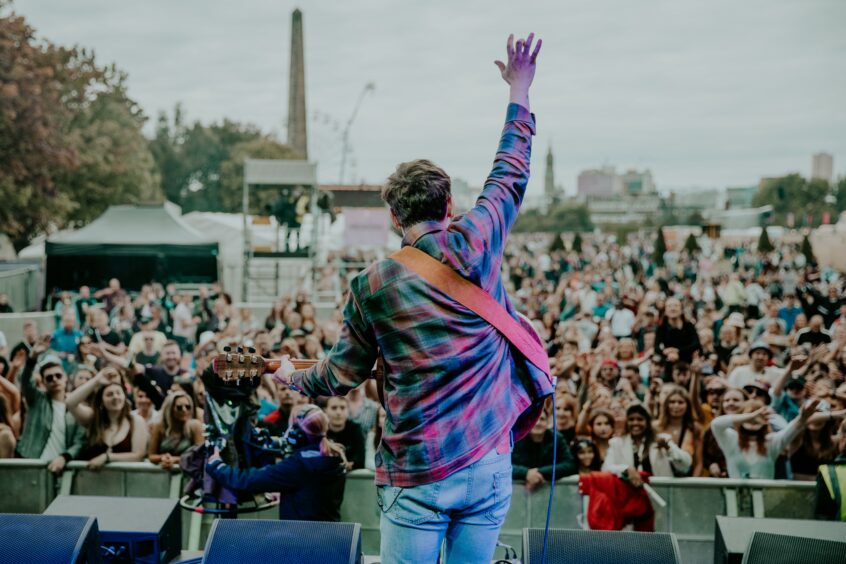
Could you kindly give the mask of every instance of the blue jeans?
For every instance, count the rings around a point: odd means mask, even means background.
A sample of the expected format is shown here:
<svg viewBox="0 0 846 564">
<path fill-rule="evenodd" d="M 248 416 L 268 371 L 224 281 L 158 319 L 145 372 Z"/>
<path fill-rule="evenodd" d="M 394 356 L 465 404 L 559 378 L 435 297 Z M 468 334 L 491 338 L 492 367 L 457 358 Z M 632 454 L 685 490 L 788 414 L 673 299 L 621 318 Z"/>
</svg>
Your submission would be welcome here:
<svg viewBox="0 0 846 564">
<path fill-rule="evenodd" d="M 387 564 L 414 563 L 437 563 L 442 543 L 446 538 L 446 564 L 491 563 L 500 529 L 507 514 L 512 493 L 512 469 L 510 452 L 498 454 L 495 448 L 480 460 L 440 481 L 413 487 L 377 486 L 377 499 L 381 512 L 380 524 L 381 534 L 381 562 Z"/>
</svg>

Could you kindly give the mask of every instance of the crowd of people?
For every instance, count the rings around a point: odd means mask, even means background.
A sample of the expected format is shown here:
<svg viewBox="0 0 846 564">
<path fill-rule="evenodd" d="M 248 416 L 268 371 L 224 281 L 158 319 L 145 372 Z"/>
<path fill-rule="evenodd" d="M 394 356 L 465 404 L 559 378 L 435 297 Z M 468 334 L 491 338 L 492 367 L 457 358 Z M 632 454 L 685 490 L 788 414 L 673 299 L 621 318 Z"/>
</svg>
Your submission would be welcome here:
<svg viewBox="0 0 846 564">
<path fill-rule="evenodd" d="M 639 484 L 642 472 L 664 477 L 708 476 L 713 477 L 814 480 L 819 466 L 843 457 L 846 433 L 846 278 L 841 273 L 819 268 L 787 243 L 764 255 L 749 246 L 665 253 L 666 266 L 655 266 L 651 239 L 635 236 L 622 245 L 601 237 L 586 237 L 579 249 L 553 251 L 547 235 L 513 235 L 504 256 L 503 275 L 517 309 L 530 319 L 546 345 L 557 384 L 555 398 L 530 434 L 513 447 L 513 475 L 532 491 L 553 478 L 553 445 L 557 454 L 555 477 L 606 469 Z M 200 376 L 226 345 L 252 347 L 263 357 L 323 358 L 339 336 L 342 304 L 326 319 L 318 319 L 316 309 L 303 292 L 282 296 L 264 319 L 255 317 L 252 309 L 234 307 L 232 298 L 216 284 L 183 292 L 174 285 L 151 284 L 128 293 L 115 278 L 103 289 L 80 288 L 58 293 L 49 308 L 55 313 L 56 330 L 41 336 L 34 321 L 25 325 L 19 342 L 0 340 L 0 456 L 46 460 L 51 471 L 59 475 L 70 460 L 84 460 L 92 470 L 114 461 L 148 461 L 177 472 L 182 454 L 204 441 L 205 388 Z M 345 396 L 315 402 L 327 417 L 326 439 L 342 448 L 345 470 L 373 468 L 385 414 L 379 403 L 375 380 Z M 267 377 L 254 393 L 255 425 L 280 438 L 308 400 Z M 356 269 L 324 268 L 319 288 L 345 288 Z"/>
<path fill-rule="evenodd" d="M 708 253 L 667 252 L 662 268 L 654 265 L 652 241 L 635 237 L 622 246 L 597 237 L 583 243 L 581 251 L 551 250 L 548 236 L 514 236 L 505 257 L 505 273 L 515 289 L 512 296 L 546 342 L 557 382 L 555 427 L 559 435 L 545 433 L 548 422 L 541 420 L 531 438 L 535 446 L 514 449 L 515 471 L 531 489 L 551 478 L 552 440 L 559 440 L 557 476 L 603 469 L 624 473 L 635 483 L 641 470 L 660 477 L 713 477 L 814 480 L 820 467 L 846 455 L 837 438 L 846 436 L 843 423 L 846 412 L 846 280 L 841 273 L 816 267 L 796 248 L 784 244 L 772 253 L 758 254 L 749 246 L 710 249 Z"/>
</svg>

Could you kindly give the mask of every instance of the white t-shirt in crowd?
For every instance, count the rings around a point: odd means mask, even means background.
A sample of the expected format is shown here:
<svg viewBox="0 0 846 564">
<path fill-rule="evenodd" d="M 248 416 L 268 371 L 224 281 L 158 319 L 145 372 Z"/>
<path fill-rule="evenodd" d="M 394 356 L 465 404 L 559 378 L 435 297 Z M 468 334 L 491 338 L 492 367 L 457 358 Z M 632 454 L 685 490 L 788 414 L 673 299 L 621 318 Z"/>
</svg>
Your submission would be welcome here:
<svg viewBox="0 0 846 564">
<path fill-rule="evenodd" d="M 47 442 L 41 454 L 40 459 L 51 461 L 66 451 L 66 421 L 65 417 L 66 411 L 66 406 L 64 402 L 51 400 L 52 404 L 53 416 L 50 434 Z"/>
<path fill-rule="evenodd" d="M 618 309 L 614 308 L 606 312 L 606 320 L 610 321 L 611 329 L 612 334 L 616 337 L 627 337 L 631 335 L 632 329 L 635 322 L 635 316 L 633 312 L 626 308 Z"/>
<path fill-rule="evenodd" d="M 135 409 L 131 411 L 132 414 L 144 419 L 148 426 L 161 421 L 161 415 L 159 411 L 153 408 L 149 413 L 149 417 L 145 419 L 144 417 L 138 409 Z"/>
<path fill-rule="evenodd" d="M 173 315 L 173 334 L 193 342 L 196 329 L 192 322 L 193 314 L 192 309 L 182 302 L 174 308 Z"/>
<path fill-rule="evenodd" d="M 762 373 L 755 372 L 751 364 L 739 366 L 733 369 L 728 378 L 729 386 L 738 388 L 742 388 L 752 383 L 757 379 L 763 380 L 771 385 L 775 383 L 776 379 L 780 376 L 783 370 L 777 367 L 771 366 L 767 366 Z"/>
</svg>

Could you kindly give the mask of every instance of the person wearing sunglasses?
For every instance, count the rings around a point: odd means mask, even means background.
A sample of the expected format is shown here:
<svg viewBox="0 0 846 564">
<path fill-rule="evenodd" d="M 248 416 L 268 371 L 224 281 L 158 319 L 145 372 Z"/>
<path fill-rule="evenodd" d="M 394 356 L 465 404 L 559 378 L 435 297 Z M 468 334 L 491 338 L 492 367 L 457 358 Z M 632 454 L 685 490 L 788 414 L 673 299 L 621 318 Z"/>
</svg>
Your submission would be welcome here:
<svg viewBox="0 0 846 564">
<path fill-rule="evenodd" d="M 31 349 L 21 376 L 21 387 L 28 409 L 22 433 L 17 445 L 17 452 L 22 458 L 37 459 L 48 461 L 48 470 L 56 474 L 62 473 L 68 461 L 78 457 L 85 443 L 85 430 L 68 411 L 65 404 L 67 384 L 67 376 L 58 358 L 49 356 L 38 366 L 38 357 L 48 349 L 50 336 L 36 342 Z M 39 374 L 43 389 L 39 388 L 35 380 L 36 367 Z"/>
<path fill-rule="evenodd" d="M 193 417 L 194 409 L 194 402 L 190 395 L 182 391 L 168 393 L 162 405 L 161 420 L 151 425 L 151 438 L 148 453 L 149 462 L 160 465 L 163 469 L 168 470 L 179 467 L 180 456 L 191 446 L 204 443 L 203 426 L 200 420 Z"/>
</svg>

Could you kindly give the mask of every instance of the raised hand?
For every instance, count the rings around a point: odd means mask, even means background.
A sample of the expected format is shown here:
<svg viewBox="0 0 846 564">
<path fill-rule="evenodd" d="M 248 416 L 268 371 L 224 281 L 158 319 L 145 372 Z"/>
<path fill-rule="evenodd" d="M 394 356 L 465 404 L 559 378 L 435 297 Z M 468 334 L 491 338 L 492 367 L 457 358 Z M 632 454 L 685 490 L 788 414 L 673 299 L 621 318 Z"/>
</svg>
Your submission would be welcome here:
<svg viewBox="0 0 846 564">
<path fill-rule="evenodd" d="M 44 335 L 32 346 L 30 354 L 31 357 L 36 358 L 43 353 L 47 351 L 50 345 L 51 339 L 51 335 Z"/>
<path fill-rule="evenodd" d="M 284 355 L 281 359 L 281 363 L 280 368 L 271 376 L 274 382 L 287 386 L 291 384 L 291 377 L 295 369 L 290 360 L 289 355 Z"/>
<path fill-rule="evenodd" d="M 515 46 L 513 34 L 509 35 L 507 43 L 507 62 L 496 60 L 495 63 L 499 69 L 503 78 L 511 87 L 511 101 L 528 106 L 528 90 L 533 80 L 536 67 L 536 60 L 543 41 L 539 39 L 532 50 L 532 44 L 535 36 L 531 32 L 526 40 L 518 39 Z"/>
<path fill-rule="evenodd" d="M 809 400 L 808 400 L 801 406 L 799 416 L 802 421 L 807 421 L 810 416 L 815 412 L 820 403 L 820 398 L 814 398 Z"/>
</svg>

